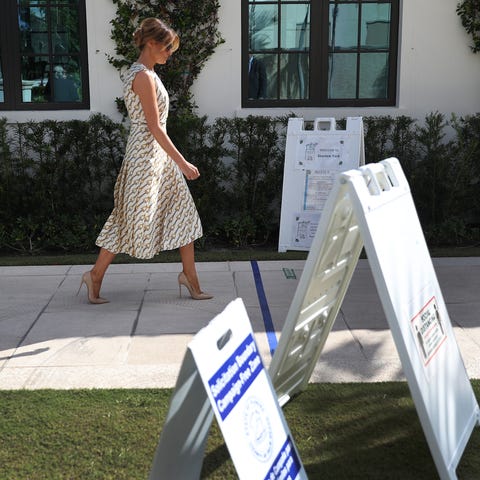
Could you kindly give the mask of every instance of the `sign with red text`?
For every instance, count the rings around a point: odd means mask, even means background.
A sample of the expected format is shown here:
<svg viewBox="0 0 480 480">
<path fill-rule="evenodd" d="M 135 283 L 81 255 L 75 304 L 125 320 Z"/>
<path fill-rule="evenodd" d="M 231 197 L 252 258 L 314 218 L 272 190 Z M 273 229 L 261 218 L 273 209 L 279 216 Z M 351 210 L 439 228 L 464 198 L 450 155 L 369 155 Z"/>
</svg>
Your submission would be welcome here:
<svg viewBox="0 0 480 480">
<path fill-rule="evenodd" d="M 306 387 L 338 314 L 362 248 L 365 249 L 379 295 L 427 441 L 441 480 L 455 480 L 457 466 L 474 427 L 480 423 L 480 410 L 459 350 L 447 309 L 435 272 L 406 178 L 397 159 L 392 158 L 338 174 L 323 213 L 269 369 L 273 384 L 282 405 Z"/>
<path fill-rule="evenodd" d="M 432 297 L 414 317 L 411 321 L 411 329 L 416 341 L 416 344 L 423 360 L 424 365 L 427 366 L 444 343 L 447 338 L 437 303 L 436 298 Z"/>
</svg>

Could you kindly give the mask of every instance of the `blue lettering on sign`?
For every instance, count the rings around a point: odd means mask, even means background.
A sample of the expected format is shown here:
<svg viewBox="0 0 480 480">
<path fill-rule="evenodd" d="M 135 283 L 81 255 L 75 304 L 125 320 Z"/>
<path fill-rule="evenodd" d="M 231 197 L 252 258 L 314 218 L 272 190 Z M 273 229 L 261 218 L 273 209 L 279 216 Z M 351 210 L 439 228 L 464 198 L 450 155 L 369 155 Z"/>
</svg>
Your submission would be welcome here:
<svg viewBox="0 0 480 480">
<path fill-rule="evenodd" d="M 208 383 L 210 389 L 215 401 L 222 420 L 224 420 L 258 375 L 263 370 L 263 365 L 254 340 L 252 334 L 249 334 L 241 344 L 216 373 L 211 378 Z"/>
<path fill-rule="evenodd" d="M 300 472 L 300 462 L 290 437 L 287 438 L 287 439 L 273 463 L 264 480 L 294 480 Z"/>
</svg>

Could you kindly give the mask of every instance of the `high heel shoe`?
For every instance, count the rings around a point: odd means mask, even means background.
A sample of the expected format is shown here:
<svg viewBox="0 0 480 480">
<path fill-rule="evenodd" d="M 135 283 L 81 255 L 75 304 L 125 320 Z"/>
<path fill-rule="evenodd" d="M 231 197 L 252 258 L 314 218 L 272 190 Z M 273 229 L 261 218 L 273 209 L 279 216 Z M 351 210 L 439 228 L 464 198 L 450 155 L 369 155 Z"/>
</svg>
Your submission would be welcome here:
<svg viewBox="0 0 480 480">
<path fill-rule="evenodd" d="M 180 272 L 178 276 L 179 292 L 181 298 L 181 287 L 182 285 L 186 287 L 189 292 L 192 299 L 199 300 L 204 300 L 213 298 L 213 295 L 206 293 L 202 292 L 196 293 L 186 276 L 183 272 Z"/>
<path fill-rule="evenodd" d="M 102 304 L 109 303 L 109 300 L 105 299 L 101 297 L 93 297 L 93 283 L 90 272 L 85 272 L 82 276 L 80 286 L 77 295 L 77 297 L 84 283 L 86 286 L 88 299 L 91 304 Z"/>
</svg>

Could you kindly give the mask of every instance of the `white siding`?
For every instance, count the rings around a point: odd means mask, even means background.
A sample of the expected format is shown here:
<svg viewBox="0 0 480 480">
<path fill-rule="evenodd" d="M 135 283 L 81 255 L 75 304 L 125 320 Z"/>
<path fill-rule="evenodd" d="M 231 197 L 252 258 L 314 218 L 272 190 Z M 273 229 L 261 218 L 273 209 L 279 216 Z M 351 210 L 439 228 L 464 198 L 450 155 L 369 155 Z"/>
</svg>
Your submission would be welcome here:
<svg viewBox="0 0 480 480">
<path fill-rule="evenodd" d="M 83 120 L 88 118 L 91 114 L 99 112 L 109 116 L 113 119 L 118 121 L 122 119 L 116 108 L 115 98 L 121 95 L 121 84 L 117 70 L 107 61 L 107 54 L 114 54 L 114 44 L 110 37 L 111 27 L 110 22 L 115 14 L 115 6 L 111 0 L 86 0 L 87 20 L 87 33 L 90 93 L 90 110 L 63 110 L 41 111 L 0 111 L 0 117 L 6 117 L 9 122 L 20 122 L 30 120 L 39 121 L 47 119 L 60 120 L 78 119 Z"/>
<path fill-rule="evenodd" d="M 480 53 L 474 55 L 469 48 L 470 38 L 465 31 L 455 11 L 456 3 L 449 0 L 402 1 L 401 12 L 397 107 L 351 108 L 295 108 L 241 109 L 241 90 L 241 20 L 239 0 L 223 0 L 220 10 L 220 29 L 226 42 L 220 46 L 207 63 L 193 87 L 193 91 L 199 114 L 206 115 L 212 120 L 219 116 L 280 115 L 291 112 L 304 118 L 391 115 L 408 115 L 421 120 L 426 114 L 437 110 L 448 115 L 453 112 L 463 115 L 480 112 Z M 0 116 L 5 116 L 10 121 L 41 120 L 47 118 L 59 120 L 72 119 L 87 119 L 92 113 L 100 112 L 118 120 L 122 119 L 116 108 L 114 99 L 122 94 L 118 72 L 108 63 L 107 54 L 114 54 L 114 45 L 110 37 L 111 26 L 109 21 L 115 16 L 115 6 L 111 0 L 86 0 L 87 12 L 88 48 L 91 110 L 8 112 L 0 110 Z"/>
<path fill-rule="evenodd" d="M 407 115 L 422 120 L 426 114 L 437 110 L 449 116 L 453 112 L 464 115 L 480 112 L 480 53 L 474 55 L 469 48 L 470 38 L 465 31 L 455 11 L 456 3 L 449 0 L 406 0 L 401 3 L 401 15 L 397 99 L 397 107 L 349 108 L 294 108 L 242 109 L 240 94 L 240 73 L 241 39 L 240 2 L 224 0 L 220 13 L 220 29 L 226 41 L 208 62 L 194 86 L 194 94 L 200 113 L 215 118 L 219 116 L 276 115 L 292 112 L 307 119 L 318 117 L 332 117 L 339 118 L 348 116 Z"/>
</svg>

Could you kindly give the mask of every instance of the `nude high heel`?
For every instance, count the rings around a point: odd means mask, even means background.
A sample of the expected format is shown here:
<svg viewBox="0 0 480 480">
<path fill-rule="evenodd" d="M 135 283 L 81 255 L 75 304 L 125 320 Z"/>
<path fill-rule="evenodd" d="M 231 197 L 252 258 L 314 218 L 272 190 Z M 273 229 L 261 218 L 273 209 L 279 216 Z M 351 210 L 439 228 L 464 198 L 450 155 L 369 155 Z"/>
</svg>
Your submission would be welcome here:
<svg viewBox="0 0 480 480">
<path fill-rule="evenodd" d="M 189 292 L 192 299 L 199 300 L 204 300 L 213 298 L 213 295 L 206 293 L 202 292 L 196 293 L 192 286 L 183 272 L 182 272 L 178 274 L 179 293 L 181 298 L 181 287 L 182 285 L 186 287 Z"/>
<path fill-rule="evenodd" d="M 105 299 L 101 297 L 96 297 L 98 298 L 93 297 L 93 283 L 90 272 L 85 272 L 82 276 L 80 286 L 77 295 L 77 297 L 84 283 L 87 289 L 87 293 L 88 299 L 91 304 L 102 304 L 109 303 L 109 300 Z"/>
</svg>

